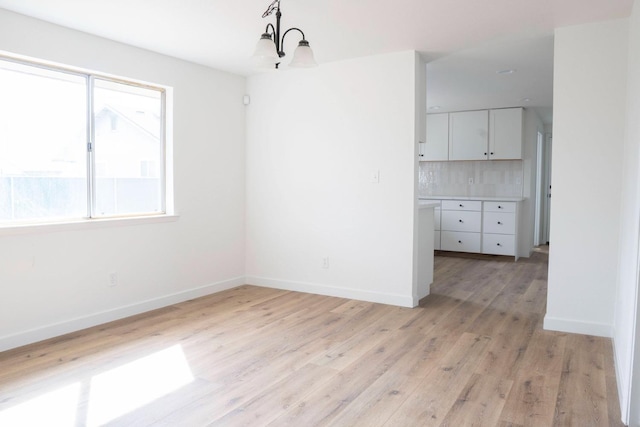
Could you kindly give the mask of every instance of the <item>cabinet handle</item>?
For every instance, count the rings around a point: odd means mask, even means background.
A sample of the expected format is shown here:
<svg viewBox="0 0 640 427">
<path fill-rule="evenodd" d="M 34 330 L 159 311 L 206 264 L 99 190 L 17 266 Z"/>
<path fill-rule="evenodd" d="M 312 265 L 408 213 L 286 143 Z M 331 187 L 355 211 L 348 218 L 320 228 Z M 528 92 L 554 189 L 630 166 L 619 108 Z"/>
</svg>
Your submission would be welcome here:
<svg viewBox="0 0 640 427">
<path fill-rule="evenodd" d="M 502 209 L 504 208 L 500 205 L 498 205 L 498 209 Z"/>
<path fill-rule="evenodd" d="M 497 223 L 498 225 L 502 225 L 502 224 L 499 220 Z"/>
<path fill-rule="evenodd" d="M 424 157 L 424 155 L 422 154 L 418 155 L 421 157 Z"/>
<path fill-rule="evenodd" d="M 462 244 L 462 241 L 460 240 L 458 240 L 458 243 Z"/>
<path fill-rule="evenodd" d="M 461 219 L 459 219 L 459 223 L 463 223 L 463 220 Z"/>
<path fill-rule="evenodd" d="M 497 243 L 497 246 L 503 246 L 499 243 Z"/>
<path fill-rule="evenodd" d="M 494 155 L 494 152 L 490 152 L 490 155 Z"/>
<path fill-rule="evenodd" d="M 485 151 L 484 153 L 485 157 L 487 154 Z"/>
<path fill-rule="evenodd" d="M 463 204 L 459 204 L 459 207 L 464 207 L 464 205 Z"/>
</svg>

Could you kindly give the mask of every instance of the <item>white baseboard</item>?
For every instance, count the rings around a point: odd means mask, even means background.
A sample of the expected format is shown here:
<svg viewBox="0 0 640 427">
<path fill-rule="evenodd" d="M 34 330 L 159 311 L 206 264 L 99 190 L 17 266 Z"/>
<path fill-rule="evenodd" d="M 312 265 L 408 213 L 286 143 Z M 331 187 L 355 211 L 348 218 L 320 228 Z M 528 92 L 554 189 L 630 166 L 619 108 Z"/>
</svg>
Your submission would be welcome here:
<svg viewBox="0 0 640 427">
<path fill-rule="evenodd" d="M 357 289 L 340 287 L 336 287 L 328 285 L 309 283 L 275 279 L 260 277 L 249 276 L 245 278 L 247 284 L 264 287 L 308 293 L 343 298 L 386 304 L 411 308 L 417 306 L 418 302 L 417 295 L 406 295 L 374 292 Z"/>
<path fill-rule="evenodd" d="M 245 284 L 244 276 L 172 294 L 85 316 L 72 319 L 6 336 L 0 338 L 0 351 L 3 351 L 51 338 L 120 319 L 167 306 L 229 289 Z"/>
<path fill-rule="evenodd" d="M 547 330 L 557 331 L 573 333 L 596 336 L 611 338 L 612 336 L 612 327 L 611 325 L 592 322 L 586 322 L 545 316 L 544 321 L 544 329 Z"/>
</svg>

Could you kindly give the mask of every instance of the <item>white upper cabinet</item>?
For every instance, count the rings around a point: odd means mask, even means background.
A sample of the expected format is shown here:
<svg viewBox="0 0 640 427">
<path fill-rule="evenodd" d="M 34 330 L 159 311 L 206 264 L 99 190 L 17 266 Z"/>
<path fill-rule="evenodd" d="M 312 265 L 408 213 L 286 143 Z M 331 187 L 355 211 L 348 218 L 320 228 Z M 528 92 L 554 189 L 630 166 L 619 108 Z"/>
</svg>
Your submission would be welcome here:
<svg viewBox="0 0 640 427">
<path fill-rule="evenodd" d="M 523 108 L 508 108 L 504 109 L 490 110 L 489 145 L 489 153 L 488 158 L 493 160 L 508 159 L 522 159 L 523 123 Z"/>
<path fill-rule="evenodd" d="M 474 111 L 458 112 L 449 114 L 449 160 L 486 160 L 488 157 L 488 144 L 489 110 Z"/>
<path fill-rule="evenodd" d="M 427 114 L 426 129 L 426 141 L 420 145 L 420 161 L 471 160 L 507 160 L 522 159 L 523 135 L 523 122 L 524 118 L 523 107 L 433 114 Z"/>
<path fill-rule="evenodd" d="M 441 113 L 439 114 L 431 114 L 427 115 L 426 128 L 426 141 L 421 152 L 420 160 L 439 161 L 445 161 L 449 159 L 449 152 L 448 148 L 449 142 L 449 113 Z"/>
</svg>

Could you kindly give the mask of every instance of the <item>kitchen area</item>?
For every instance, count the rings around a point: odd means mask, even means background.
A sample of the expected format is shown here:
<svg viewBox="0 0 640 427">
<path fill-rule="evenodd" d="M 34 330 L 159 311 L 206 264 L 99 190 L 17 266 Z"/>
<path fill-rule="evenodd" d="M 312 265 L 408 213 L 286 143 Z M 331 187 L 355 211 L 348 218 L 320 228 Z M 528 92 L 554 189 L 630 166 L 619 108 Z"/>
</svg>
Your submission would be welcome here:
<svg viewBox="0 0 640 427">
<path fill-rule="evenodd" d="M 421 202 L 436 202 L 440 205 L 434 209 L 434 250 L 509 256 L 516 261 L 521 257 L 528 257 L 533 252 L 535 212 L 537 138 L 543 126 L 536 113 L 522 107 L 515 107 L 427 114 L 426 141 L 419 143 L 419 198 Z"/>
</svg>

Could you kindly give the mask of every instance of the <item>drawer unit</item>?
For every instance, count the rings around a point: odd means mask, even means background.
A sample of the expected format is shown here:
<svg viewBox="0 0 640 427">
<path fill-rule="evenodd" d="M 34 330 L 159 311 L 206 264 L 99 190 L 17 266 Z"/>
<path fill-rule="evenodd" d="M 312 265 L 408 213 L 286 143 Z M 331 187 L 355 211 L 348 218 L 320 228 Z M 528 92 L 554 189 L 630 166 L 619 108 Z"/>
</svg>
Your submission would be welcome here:
<svg viewBox="0 0 640 427">
<path fill-rule="evenodd" d="M 516 213 L 516 202 L 484 202 L 484 212 L 497 212 Z"/>
<path fill-rule="evenodd" d="M 445 231 L 441 231 L 441 249 L 447 251 L 470 252 L 480 252 L 481 248 L 481 234 L 479 233 Z"/>
<path fill-rule="evenodd" d="M 483 233 L 504 234 L 515 234 L 515 230 L 516 222 L 515 213 L 486 212 L 485 211 L 483 221 Z"/>
<path fill-rule="evenodd" d="M 441 230 L 451 231 L 474 232 L 481 232 L 481 212 L 467 211 L 452 211 L 442 210 L 442 217 Z"/>
<path fill-rule="evenodd" d="M 471 200 L 443 200 L 441 203 L 441 250 L 465 252 L 481 252 L 482 211 L 482 202 Z"/>
<path fill-rule="evenodd" d="M 493 234 L 483 233 L 483 242 L 482 244 L 483 248 L 482 252 L 486 254 L 503 255 L 508 255 L 512 256 L 515 255 L 515 235 L 499 234 Z"/>
<path fill-rule="evenodd" d="M 490 201 L 485 201 L 483 205 L 482 249 L 482 253 L 486 254 L 516 256 L 517 250 L 517 202 Z"/>
<path fill-rule="evenodd" d="M 479 253 L 498 255 L 514 256 L 517 261 L 518 243 L 518 201 L 490 201 L 454 199 L 441 201 L 440 219 L 435 221 L 435 248 L 444 251 Z"/>
<path fill-rule="evenodd" d="M 448 210 L 478 211 L 482 211 L 482 202 L 473 200 L 443 200 L 441 203 L 441 207 L 443 211 Z"/>
</svg>

